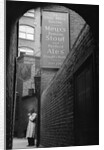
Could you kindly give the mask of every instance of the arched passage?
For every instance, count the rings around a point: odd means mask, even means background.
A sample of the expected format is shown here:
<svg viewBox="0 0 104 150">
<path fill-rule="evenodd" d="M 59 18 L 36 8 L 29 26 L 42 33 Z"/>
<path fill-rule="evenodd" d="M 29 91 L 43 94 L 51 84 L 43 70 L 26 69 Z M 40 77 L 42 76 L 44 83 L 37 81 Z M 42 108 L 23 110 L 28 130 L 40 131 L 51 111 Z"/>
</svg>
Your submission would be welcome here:
<svg viewBox="0 0 104 150">
<path fill-rule="evenodd" d="M 7 97 L 6 101 L 7 105 L 6 104 L 7 114 L 7 122 L 8 126 L 6 126 L 7 128 L 7 147 L 10 148 L 11 148 L 12 144 L 12 138 L 13 116 L 13 106 L 14 100 L 13 95 L 14 97 L 15 79 L 15 58 L 17 54 L 17 33 L 18 35 L 17 28 L 17 24 L 16 24 L 18 20 L 23 14 L 23 13 L 32 8 L 35 8 L 40 7 L 40 3 L 36 3 L 20 2 L 7 2 L 7 38 L 7 44 L 6 49 L 7 51 L 6 55 L 7 55 L 6 59 L 7 67 L 7 89 L 6 87 L 7 93 Z M 70 4 L 72 5 L 60 4 L 74 10 L 80 14 L 82 14 L 81 16 L 87 19 L 85 19 L 87 23 L 91 26 L 92 26 L 92 32 L 94 36 L 96 43 L 97 46 L 98 46 L 98 24 L 96 22 L 99 20 L 96 20 L 95 16 L 94 18 L 95 12 L 93 16 L 92 12 L 92 7 L 98 15 L 98 8 L 93 6 L 89 8 L 88 6 L 83 6 L 83 9 L 81 6 L 75 5 Z M 95 70 L 96 74 L 97 82 L 97 91 L 98 89 L 98 69 L 97 67 Z M 45 3 L 41 3 L 41 6 L 45 6 L 50 4 Z M 98 67 L 98 57 L 97 57 L 95 62 L 97 66 Z M 99 47 L 96 47 L 96 57 L 98 53 L 98 48 Z M 88 12 L 91 14 L 92 14 L 89 19 Z M 97 99 L 98 97 L 98 90 L 97 92 Z M 96 27 L 94 24 L 95 21 Z M 18 10 L 19 7 L 19 12 Z M 83 10 L 84 8 L 84 12 Z M 86 9 L 86 13 L 85 11 Z M 13 14 L 15 15 L 12 15 Z"/>
</svg>

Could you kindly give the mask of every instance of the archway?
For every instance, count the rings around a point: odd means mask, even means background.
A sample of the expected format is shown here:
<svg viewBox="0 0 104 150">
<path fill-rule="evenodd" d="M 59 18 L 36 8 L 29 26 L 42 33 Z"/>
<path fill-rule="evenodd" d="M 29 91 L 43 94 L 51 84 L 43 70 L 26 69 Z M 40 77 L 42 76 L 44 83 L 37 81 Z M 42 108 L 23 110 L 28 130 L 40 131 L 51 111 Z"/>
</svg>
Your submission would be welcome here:
<svg viewBox="0 0 104 150">
<path fill-rule="evenodd" d="M 7 107 L 7 111 L 10 112 L 11 115 L 7 117 L 10 118 L 11 118 L 9 122 L 9 120 L 7 120 L 9 126 L 11 124 L 12 126 L 12 120 L 11 122 L 13 116 L 12 112 L 13 112 L 11 108 L 13 108 L 11 104 L 13 104 L 13 93 L 11 92 L 13 88 L 13 84 L 14 82 L 12 81 L 15 80 L 14 71 L 15 73 L 14 66 L 12 71 L 12 68 L 10 71 L 10 67 L 14 64 L 16 53 L 16 47 L 13 47 L 15 42 L 16 44 L 16 35 L 15 37 L 16 33 L 16 26 L 13 25 L 17 22 L 17 21 L 20 16 L 27 10 L 29 10 L 29 9 L 34 7 L 35 8 L 41 5 L 40 4 L 40 3 L 33 3 L 19 2 L 15 4 L 15 2 L 11 2 L 7 2 L 7 6 L 8 6 L 7 10 L 8 13 L 7 18 L 10 20 L 7 20 L 8 27 L 7 28 L 9 29 L 7 33 L 7 50 L 8 48 L 7 57 L 7 82 L 8 80 L 7 85 L 7 98 L 8 96 L 7 100 L 8 104 Z M 12 131 L 11 131 L 10 127 L 11 126 L 7 127 L 7 137 L 8 147 L 11 147 L 11 143 L 12 143 L 11 139 L 12 135 Z M 73 10 L 77 10 L 78 13 L 79 9 L 77 5 L 76 6 L 74 5 L 69 5 L 63 4 L 61 5 L 66 6 L 70 8 L 74 7 L 73 8 Z M 41 2 L 42 6 L 46 6 L 47 4 L 49 7 L 49 4 L 43 3 L 42 4 Z M 13 35 L 13 37 L 15 36 L 14 43 L 13 41 L 13 39 L 9 40 L 11 36 L 11 39 Z M 14 17 L 11 17 L 12 12 L 14 12 L 15 12 L 15 13 Z M 12 6 L 11 12 L 8 11 L 9 9 L 10 7 L 11 9 L 11 3 L 13 7 Z M 16 11 L 17 8 L 20 8 L 21 11 Z M 9 83 L 11 83 L 11 90 L 10 87 L 8 87 Z M 86 5 L 85 7 L 86 11 L 88 9 Z M 15 27 L 14 30 L 13 32 L 12 30 L 13 28 L 11 27 Z M 91 20 L 89 18 L 88 24 Z M 89 7 L 90 12 L 91 14 L 91 10 Z M 94 32 L 95 34 L 95 29 L 94 30 L 93 34 Z M 8 75 L 12 75 L 11 77 Z M 94 22 L 93 20 L 91 23 Z M 12 80 L 11 82 L 8 81 Z M 99 28 L 95 27 L 96 28 L 98 29 Z M 98 44 L 98 43 L 99 42 L 95 43 Z M 11 49 L 11 53 L 10 50 L 10 48 Z M 86 16 L 89 14 L 85 15 Z M 13 51 L 14 49 L 14 52 L 12 52 Z M 97 76 L 98 78 L 98 73 Z M 8 4 L 10 3 L 10 5 Z M 81 9 L 80 11 L 82 11 Z M 84 10 L 84 7 L 83 8 Z M 95 21 L 96 23 L 96 20 Z M 97 35 L 97 32 L 96 33 Z"/>
</svg>

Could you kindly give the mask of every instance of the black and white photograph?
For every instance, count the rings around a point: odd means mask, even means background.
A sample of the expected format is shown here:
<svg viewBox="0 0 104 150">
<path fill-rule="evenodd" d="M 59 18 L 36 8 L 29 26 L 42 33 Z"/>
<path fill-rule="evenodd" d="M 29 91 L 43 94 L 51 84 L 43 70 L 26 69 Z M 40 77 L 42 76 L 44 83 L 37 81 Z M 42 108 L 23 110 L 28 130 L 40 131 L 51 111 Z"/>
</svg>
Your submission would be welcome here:
<svg viewBox="0 0 104 150">
<path fill-rule="evenodd" d="M 6 122 L 5 125 L 6 129 L 5 134 L 5 149 L 9 150 L 30 149 L 42 148 L 69 147 L 67 148 L 83 146 L 87 147 L 99 145 L 99 5 L 95 4 L 75 4 L 68 2 L 66 3 L 62 2 L 58 2 L 27 1 L 16 1 L 6 0 L 5 4 L 6 6 L 6 49 L 5 53 L 6 65 L 6 87 L 5 118 Z"/>
</svg>

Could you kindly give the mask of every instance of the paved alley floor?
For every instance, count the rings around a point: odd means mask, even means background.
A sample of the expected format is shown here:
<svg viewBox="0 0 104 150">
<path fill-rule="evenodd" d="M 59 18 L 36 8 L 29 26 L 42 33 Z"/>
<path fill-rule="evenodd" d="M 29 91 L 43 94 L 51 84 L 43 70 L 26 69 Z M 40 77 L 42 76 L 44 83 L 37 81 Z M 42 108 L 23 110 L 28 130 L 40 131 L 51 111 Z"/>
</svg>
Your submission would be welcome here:
<svg viewBox="0 0 104 150">
<path fill-rule="evenodd" d="M 26 138 L 18 139 L 19 138 L 14 138 L 13 141 L 13 148 L 11 149 L 15 150 L 20 149 L 26 150 L 24 149 L 35 149 L 37 147 L 35 146 L 30 146 L 32 147 L 28 146 L 30 147 L 26 146 L 28 145 L 28 142 Z"/>
</svg>

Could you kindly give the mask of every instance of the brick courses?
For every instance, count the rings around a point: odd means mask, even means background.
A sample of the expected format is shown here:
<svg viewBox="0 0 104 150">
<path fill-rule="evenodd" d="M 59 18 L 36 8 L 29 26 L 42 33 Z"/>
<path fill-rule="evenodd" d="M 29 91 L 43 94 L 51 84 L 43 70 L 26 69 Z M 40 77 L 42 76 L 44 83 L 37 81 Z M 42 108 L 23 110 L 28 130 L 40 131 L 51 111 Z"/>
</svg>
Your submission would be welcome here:
<svg viewBox="0 0 104 150">
<path fill-rule="evenodd" d="M 79 62 L 84 62 L 85 60 L 95 48 L 92 36 L 88 25 L 85 25 L 78 38 L 72 48 L 71 52 L 67 57 L 64 63 L 53 79 L 48 86 L 44 91 L 41 98 L 41 144 L 47 147 L 64 146 L 70 146 L 75 144 L 74 135 L 74 73 L 76 68 L 80 67 L 81 63 Z"/>
</svg>

